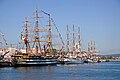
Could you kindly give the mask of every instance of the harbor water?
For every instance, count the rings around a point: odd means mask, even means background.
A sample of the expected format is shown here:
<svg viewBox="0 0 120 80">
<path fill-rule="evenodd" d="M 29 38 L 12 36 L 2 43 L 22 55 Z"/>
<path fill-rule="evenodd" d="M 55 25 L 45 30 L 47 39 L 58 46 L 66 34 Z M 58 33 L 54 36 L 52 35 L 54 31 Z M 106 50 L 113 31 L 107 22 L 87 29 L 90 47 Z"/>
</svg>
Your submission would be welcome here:
<svg viewBox="0 0 120 80">
<path fill-rule="evenodd" d="M 78 64 L 62 65 L 58 64 L 53 66 L 47 66 L 31 67 L 4 67 L 0 68 L 0 80 L 120 80 L 120 62 L 104 62 L 100 63 L 96 63 L 92 64 L 93 63 L 85 64 Z"/>
</svg>

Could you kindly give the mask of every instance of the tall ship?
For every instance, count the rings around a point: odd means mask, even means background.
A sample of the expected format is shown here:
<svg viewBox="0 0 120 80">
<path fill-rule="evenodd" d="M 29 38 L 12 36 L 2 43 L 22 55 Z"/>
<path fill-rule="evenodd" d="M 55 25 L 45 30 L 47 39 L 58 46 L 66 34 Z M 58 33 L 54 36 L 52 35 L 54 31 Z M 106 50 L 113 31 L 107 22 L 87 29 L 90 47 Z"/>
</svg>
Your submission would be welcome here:
<svg viewBox="0 0 120 80">
<path fill-rule="evenodd" d="M 75 26 L 73 24 L 72 31 L 73 32 L 68 31 L 70 30 L 70 27 L 69 29 L 67 24 L 67 28 L 66 30 L 67 30 L 66 34 L 67 32 L 66 39 L 67 39 L 66 42 L 66 51 L 65 55 L 60 57 L 59 59 L 59 63 L 64 64 L 83 64 L 84 62 L 83 58 L 82 60 L 81 51 L 81 46 L 80 31 L 80 27 L 77 28 L 78 31 L 75 30 Z"/>
<path fill-rule="evenodd" d="M 14 61 L 14 66 L 30 66 L 51 65 L 57 64 L 57 60 L 59 55 L 58 55 L 61 51 L 63 47 L 62 47 L 63 45 L 59 42 L 63 39 L 62 38 L 56 25 L 53 19 L 52 19 L 50 14 L 45 12 L 46 11 L 40 10 L 39 12 L 38 8 L 36 8 L 35 15 L 34 19 L 36 20 L 32 23 L 36 26 L 34 27 L 35 26 L 30 27 L 31 22 L 29 22 L 27 18 L 25 18 L 25 22 L 23 32 L 21 32 L 21 36 L 20 37 L 22 41 L 23 42 L 19 42 L 19 44 L 23 47 L 16 50 L 14 55 L 12 55 L 12 57 Z M 41 18 L 38 13 L 39 13 L 43 16 Z M 59 35 L 52 35 L 56 33 L 55 32 Z M 45 22 L 42 21 L 43 18 Z M 57 30 L 55 30 L 51 29 L 53 28 Z M 59 38 L 59 40 L 57 39 L 54 38 Z M 46 17 L 47 19 L 47 20 L 45 19 Z M 46 24 L 47 22 L 47 26 Z M 54 33 L 52 33 L 53 31 Z"/>
<path fill-rule="evenodd" d="M 88 50 L 86 51 L 87 53 L 86 60 L 85 58 L 85 63 L 92 63 L 101 62 L 100 59 L 99 55 L 98 57 L 96 53 L 100 52 L 97 50 L 96 49 L 96 45 L 95 41 L 92 41 L 88 43 Z"/>
</svg>

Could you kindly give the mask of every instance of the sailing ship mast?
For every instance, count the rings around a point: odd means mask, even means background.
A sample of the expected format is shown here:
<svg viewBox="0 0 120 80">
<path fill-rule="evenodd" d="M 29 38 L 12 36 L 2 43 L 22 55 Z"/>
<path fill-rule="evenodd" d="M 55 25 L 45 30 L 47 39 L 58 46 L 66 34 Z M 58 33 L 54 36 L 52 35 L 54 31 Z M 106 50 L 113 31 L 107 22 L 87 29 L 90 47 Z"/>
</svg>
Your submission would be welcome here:
<svg viewBox="0 0 120 80">
<path fill-rule="evenodd" d="M 75 28 L 73 24 L 73 54 L 75 51 Z"/>
<path fill-rule="evenodd" d="M 95 42 L 95 40 L 93 46 L 94 50 L 93 53 L 97 52 L 96 51 L 95 44 L 96 46 Z"/>
<path fill-rule="evenodd" d="M 52 39 L 51 28 L 51 18 L 50 14 L 45 12 L 46 11 L 41 10 L 42 12 L 48 16 L 48 26 L 47 24 L 48 28 L 48 36 L 47 34 L 48 38 L 47 44 L 48 43 L 47 45 L 48 53 L 52 54 L 53 52 L 52 41 L 51 37 Z"/>
<path fill-rule="evenodd" d="M 78 47 L 79 45 L 78 49 L 81 53 L 81 42 L 80 31 L 80 27 L 78 27 Z"/>
<path fill-rule="evenodd" d="M 90 53 L 90 43 L 88 43 L 88 53 Z"/>
<path fill-rule="evenodd" d="M 39 24 L 38 20 L 39 16 L 38 15 L 38 9 L 36 7 L 36 15 L 35 20 L 36 18 L 35 27 L 35 38 L 36 50 L 37 55 L 38 53 L 38 49 L 39 47 L 41 52 L 41 48 L 39 40 L 39 30 L 38 25 L 39 27 L 38 22 Z"/>
<path fill-rule="evenodd" d="M 70 33 L 68 28 L 68 24 L 67 27 L 67 33 L 66 37 L 67 41 L 66 39 L 67 43 L 66 45 L 67 51 L 68 52 L 71 50 L 69 48 L 73 48 L 71 49 L 73 54 L 75 51 L 80 52 L 81 52 L 81 45 L 80 32 L 80 27 L 78 27 L 78 30 L 76 34 L 75 27 L 73 24 L 72 29 L 72 34 L 71 32 L 72 35 L 69 36 L 69 35 Z M 69 37 L 71 36 L 73 38 L 70 40 L 70 38 Z M 70 42 L 71 40 L 72 42 L 70 45 Z M 71 45 L 71 47 L 69 46 Z M 76 39 L 76 37 L 77 37 L 77 38 Z"/>
<path fill-rule="evenodd" d="M 69 35 L 68 24 L 67 26 L 67 43 L 66 48 L 67 46 L 67 51 L 69 54 Z"/>
<path fill-rule="evenodd" d="M 41 12 L 48 16 L 48 23 L 47 27 L 48 25 L 47 29 L 45 28 L 41 29 L 41 27 L 39 29 L 39 18 L 40 18 L 38 14 L 38 10 L 36 7 L 35 15 L 34 19 L 35 17 L 35 25 L 34 29 L 28 30 L 28 21 L 26 17 L 25 20 L 25 37 L 28 41 L 28 37 L 31 36 L 35 36 L 33 38 L 35 39 L 33 40 L 29 40 L 27 44 L 26 45 L 26 52 L 27 54 L 30 49 L 30 47 L 29 43 L 33 43 L 33 45 L 32 49 L 35 48 L 35 53 L 38 54 L 40 50 L 40 53 L 43 53 L 45 56 L 46 52 L 51 54 L 55 51 L 53 51 L 53 46 L 57 45 L 61 45 L 57 43 L 58 44 L 53 44 L 52 39 L 53 38 L 57 37 L 61 37 L 60 32 L 59 35 L 60 36 L 53 36 L 51 32 L 51 25 L 52 27 L 51 23 L 52 25 L 51 20 L 52 20 L 53 23 L 55 27 L 56 27 L 55 24 L 55 22 L 51 19 L 50 14 L 47 13 L 41 10 Z M 28 34 L 28 32 L 32 32 L 35 34 Z M 47 32 L 47 35 L 42 35 L 42 32 L 44 34 L 45 33 L 46 34 Z M 58 29 L 59 28 L 55 28 L 57 29 L 57 32 L 59 32 Z M 44 38 L 48 39 L 46 40 L 42 38 Z M 41 24 L 41 26 L 44 26 L 44 25 Z M 41 32 L 41 34 L 38 33 Z M 62 41 L 62 38 L 61 39 Z"/>
<path fill-rule="evenodd" d="M 26 46 L 26 53 L 29 53 L 30 47 L 28 40 L 28 21 L 26 16 L 25 21 L 25 38 L 27 42 L 25 42 Z"/>
<path fill-rule="evenodd" d="M 95 53 L 96 51 L 95 44 L 96 46 L 95 41 L 92 41 L 88 43 L 88 52 L 91 53 Z"/>
<path fill-rule="evenodd" d="M 91 52 L 93 49 L 93 42 L 91 40 Z"/>
<path fill-rule="evenodd" d="M 52 43 L 51 36 L 52 38 L 51 31 L 51 21 L 50 14 L 47 13 L 48 17 L 49 17 L 48 24 L 49 28 L 48 29 L 48 53 L 52 54 L 51 53 L 53 52 Z"/>
<path fill-rule="evenodd" d="M 24 40 L 26 47 L 26 53 L 29 53 L 30 47 L 29 43 L 34 42 L 32 49 L 33 48 L 35 44 L 35 53 L 38 54 L 38 51 L 39 47 L 41 52 L 41 50 L 39 38 L 39 31 L 40 31 L 38 27 L 39 26 L 38 23 L 39 25 L 38 18 L 39 18 L 38 13 L 38 9 L 36 7 L 36 11 L 35 14 L 36 12 L 35 19 L 35 29 L 29 30 L 28 29 L 28 25 L 29 21 L 28 21 L 26 17 L 25 19 L 25 34 L 24 38 L 25 36 Z M 28 37 L 30 36 L 34 36 L 35 40 L 32 41 L 28 41 Z M 34 34 L 28 34 L 28 32 L 35 32 L 35 36 Z"/>
</svg>

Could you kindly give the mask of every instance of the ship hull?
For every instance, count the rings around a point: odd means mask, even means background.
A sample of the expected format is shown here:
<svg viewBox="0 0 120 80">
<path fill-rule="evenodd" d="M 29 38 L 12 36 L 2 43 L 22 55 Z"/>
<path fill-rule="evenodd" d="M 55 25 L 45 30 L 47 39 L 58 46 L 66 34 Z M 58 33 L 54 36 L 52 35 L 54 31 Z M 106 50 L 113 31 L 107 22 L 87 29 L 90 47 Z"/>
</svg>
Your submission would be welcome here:
<svg viewBox="0 0 120 80">
<path fill-rule="evenodd" d="M 33 66 L 39 66 L 52 65 L 56 65 L 57 63 L 57 59 L 53 59 L 52 58 L 48 59 L 25 59 L 24 61 L 24 59 L 20 61 L 18 61 L 15 63 L 15 67 L 21 67 L 24 66 L 22 67 Z"/>
<path fill-rule="evenodd" d="M 83 64 L 85 62 L 83 60 L 70 58 L 62 58 L 64 59 L 59 59 L 58 62 L 60 64 Z"/>
</svg>

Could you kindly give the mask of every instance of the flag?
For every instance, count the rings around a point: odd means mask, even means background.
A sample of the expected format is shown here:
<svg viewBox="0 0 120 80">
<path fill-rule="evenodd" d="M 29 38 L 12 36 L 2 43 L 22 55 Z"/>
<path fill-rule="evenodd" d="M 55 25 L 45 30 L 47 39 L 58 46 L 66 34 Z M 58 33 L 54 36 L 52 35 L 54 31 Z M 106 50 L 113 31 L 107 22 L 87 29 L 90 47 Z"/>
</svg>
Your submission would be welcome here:
<svg viewBox="0 0 120 80">
<path fill-rule="evenodd" d="M 27 38 L 24 38 L 24 42 L 27 43 L 28 42 Z"/>
<path fill-rule="evenodd" d="M 47 13 L 42 10 L 41 10 L 43 13 L 49 16 L 51 15 Z"/>
<path fill-rule="evenodd" d="M 23 35 L 22 31 L 20 36 L 21 40 L 23 40 Z"/>
</svg>

